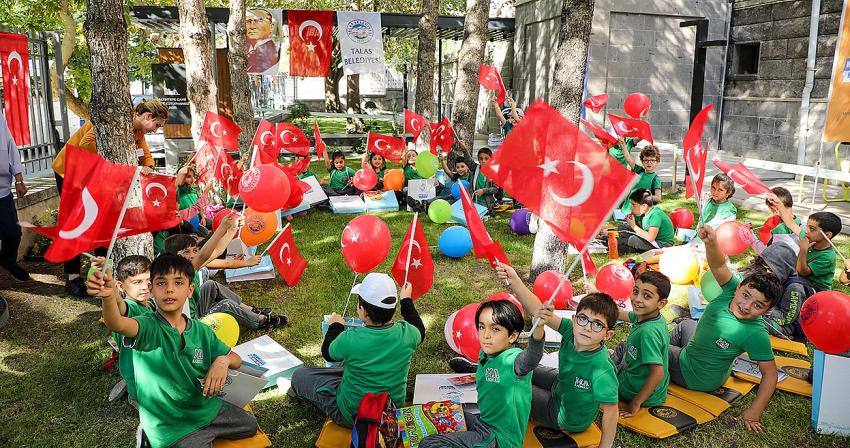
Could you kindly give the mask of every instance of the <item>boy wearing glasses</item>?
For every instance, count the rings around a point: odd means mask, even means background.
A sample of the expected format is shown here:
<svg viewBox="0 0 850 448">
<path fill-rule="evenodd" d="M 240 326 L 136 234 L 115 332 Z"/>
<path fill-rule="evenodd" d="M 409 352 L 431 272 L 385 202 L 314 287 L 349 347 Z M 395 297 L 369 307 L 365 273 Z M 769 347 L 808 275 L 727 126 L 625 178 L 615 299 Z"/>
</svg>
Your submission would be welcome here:
<svg viewBox="0 0 850 448">
<path fill-rule="evenodd" d="M 641 164 L 636 164 L 631 155 L 628 151 L 624 151 L 623 155 L 628 167 L 635 173 L 639 175 L 639 180 L 634 186 L 631 191 L 633 192 L 639 189 L 645 189 L 649 191 L 654 204 L 660 203 L 662 196 L 662 185 L 660 179 L 655 171 L 660 161 L 660 151 L 653 145 L 646 145 L 640 152 L 639 156 Z M 632 210 L 631 203 L 627 200 L 621 210 L 626 215 L 630 214 Z"/>
</svg>

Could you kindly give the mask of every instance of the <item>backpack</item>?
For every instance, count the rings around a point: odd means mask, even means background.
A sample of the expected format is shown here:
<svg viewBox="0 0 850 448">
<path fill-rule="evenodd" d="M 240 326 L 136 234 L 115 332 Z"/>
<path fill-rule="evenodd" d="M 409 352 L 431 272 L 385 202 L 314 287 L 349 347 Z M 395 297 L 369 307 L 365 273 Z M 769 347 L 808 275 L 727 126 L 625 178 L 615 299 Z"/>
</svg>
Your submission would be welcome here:
<svg viewBox="0 0 850 448">
<path fill-rule="evenodd" d="M 398 431 L 396 419 L 396 407 L 386 392 L 377 394 L 367 393 L 362 397 L 355 416 L 351 444 L 351 448 L 394 448 L 398 439 Z"/>
</svg>

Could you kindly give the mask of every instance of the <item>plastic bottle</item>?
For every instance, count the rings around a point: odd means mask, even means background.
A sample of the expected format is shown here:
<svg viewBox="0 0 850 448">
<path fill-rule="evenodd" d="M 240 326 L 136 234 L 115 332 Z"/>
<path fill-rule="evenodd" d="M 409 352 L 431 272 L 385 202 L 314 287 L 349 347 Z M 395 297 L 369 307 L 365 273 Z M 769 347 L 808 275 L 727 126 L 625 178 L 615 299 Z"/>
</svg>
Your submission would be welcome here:
<svg viewBox="0 0 850 448">
<path fill-rule="evenodd" d="M 618 245 L 617 239 L 618 237 L 618 231 L 608 231 L 608 251 L 609 259 L 613 260 L 619 258 Z"/>
</svg>

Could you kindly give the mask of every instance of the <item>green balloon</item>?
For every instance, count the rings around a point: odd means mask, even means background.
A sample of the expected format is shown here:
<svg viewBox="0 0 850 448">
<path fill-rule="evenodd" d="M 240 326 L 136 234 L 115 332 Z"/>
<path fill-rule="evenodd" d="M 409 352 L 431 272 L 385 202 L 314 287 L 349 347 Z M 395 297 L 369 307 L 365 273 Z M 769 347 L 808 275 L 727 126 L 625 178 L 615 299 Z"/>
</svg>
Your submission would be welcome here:
<svg viewBox="0 0 850 448">
<path fill-rule="evenodd" d="M 445 200 L 441 199 L 437 199 L 428 206 L 428 217 L 435 223 L 442 224 L 448 221 L 452 215 L 451 205 Z"/>
<path fill-rule="evenodd" d="M 416 158 L 416 170 L 422 178 L 430 178 L 435 175 L 439 165 L 438 157 L 428 151 L 422 151 Z"/>
<path fill-rule="evenodd" d="M 704 299 L 709 302 L 715 299 L 722 293 L 722 289 L 715 278 L 711 270 L 705 272 L 700 280 L 700 286 Z"/>
</svg>

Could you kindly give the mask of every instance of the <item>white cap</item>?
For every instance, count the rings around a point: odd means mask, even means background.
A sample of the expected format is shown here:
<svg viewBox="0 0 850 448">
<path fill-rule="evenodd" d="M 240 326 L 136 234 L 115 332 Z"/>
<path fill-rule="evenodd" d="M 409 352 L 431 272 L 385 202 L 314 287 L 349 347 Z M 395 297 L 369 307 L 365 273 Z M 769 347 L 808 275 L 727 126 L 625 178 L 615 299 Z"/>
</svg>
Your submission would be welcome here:
<svg viewBox="0 0 850 448">
<path fill-rule="evenodd" d="M 385 309 L 395 309 L 397 302 L 397 290 L 395 282 L 390 276 L 384 273 L 369 273 L 364 279 L 362 283 L 355 285 L 351 290 L 351 294 L 357 294 L 366 302 L 374 306 Z M 393 300 L 384 300 L 389 298 Z"/>
</svg>

